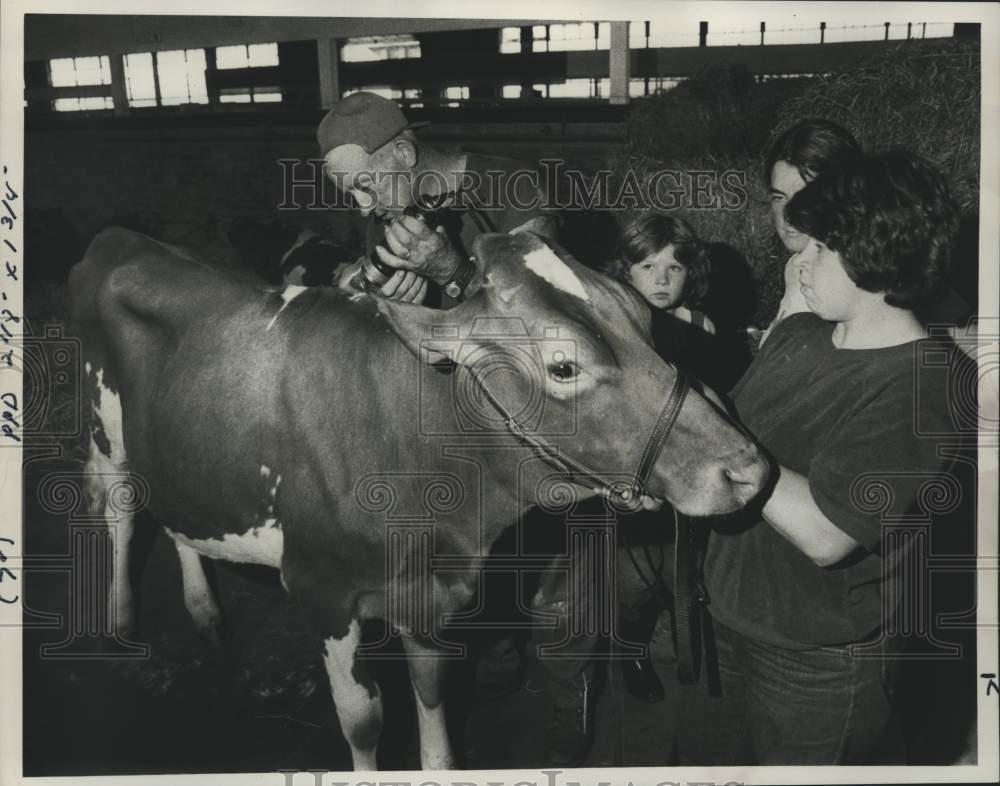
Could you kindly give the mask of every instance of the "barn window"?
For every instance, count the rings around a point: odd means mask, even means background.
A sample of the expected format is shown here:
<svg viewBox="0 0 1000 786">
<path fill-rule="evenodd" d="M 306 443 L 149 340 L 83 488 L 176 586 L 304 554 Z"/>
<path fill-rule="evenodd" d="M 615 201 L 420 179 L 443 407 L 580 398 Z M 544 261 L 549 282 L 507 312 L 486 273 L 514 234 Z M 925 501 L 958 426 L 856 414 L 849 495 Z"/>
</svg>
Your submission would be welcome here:
<svg viewBox="0 0 1000 786">
<path fill-rule="evenodd" d="M 204 49 L 161 51 L 156 56 L 156 70 L 159 87 L 161 106 L 168 106 L 192 103 L 199 104 L 208 104 L 208 97 L 205 76 L 206 58 Z"/>
<path fill-rule="evenodd" d="M 575 79 L 568 79 L 563 82 L 549 85 L 548 93 L 548 97 L 553 98 L 590 98 L 595 97 L 595 88 L 593 79 L 585 78 L 579 78 Z"/>
<path fill-rule="evenodd" d="M 216 68 L 221 69 L 236 69 L 256 67 L 271 67 L 279 65 L 278 43 L 265 43 L 263 44 L 247 44 L 216 47 L 215 51 L 216 59 Z"/>
<path fill-rule="evenodd" d="M 57 89 L 51 103 L 52 109 L 59 112 L 113 109 L 113 100 L 110 94 L 111 77 L 109 56 L 94 56 L 90 57 L 62 58 L 48 60 L 48 77 L 50 86 Z M 73 95 L 73 87 L 108 86 L 108 95 L 93 95 L 87 96 Z M 104 92 L 98 89 L 90 92 Z"/>
<path fill-rule="evenodd" d="M 156 94 L 156 79 L 152 52 L 127 54 L 124 59 L 124 70 L 126 81 L 126 93 L 128 101 L 130 107 L 151 107 L 157 105 Z"/>
<path fill-rule="evenodd" d="M 220 103 L 278 103 L 282 101 L 282 94 L 279 88 L 273 87 L 247 87 L 245 88 L 222 88 L 219 97 Z"/>
<path fill-rule="evenodd" d="M 340 61 L 345 62 L 366 62 L 395 59 L 420 58 L 421 54 L 420 43 L 412 35 L 406 34 L 349 38 L 340 48 Z"/>
<path fill-rule="evenodd" d="M 96 96 L 98 97 L 68 98 L 53 99 L 53 107 L 55 111 L 67 111 L 98 110 L 113 109 L 113 100 L 111 96 Z"/>
<path fill-rule="evenodd" d="M 649 46 L 649 40 L 651 29 L 651 25 L 649 21 L 643 20 L 630 20 L 628 29 L 629 43 L 629 49 L 646 48 Z"/>
<path fill-rule="evenodd" d="M 521 53 L 521 31 L 519 27 L 507 27 L 500 30 L 500 53 Z"/>
<path fill-rule="evenodd" d="M 110 61 L 108 56 L 92 57 L 64 58 L 49 60 L 50 86 L 55 87 L 69 87 L 93 85 L 111 85 Z"/>
<path fill-rule="evenodd" d="M 521 85 L 504 85 L 502 88 L 502 97 L 505 99 L 516 99 L 521 98 Z"/>
<path fill-rule="evenodd" d="M 582 22 L 532 26 L 532 52 L 573 51 L 605 49 L 610 48 L 610 22 L 591 22 Z"/>
</svg>

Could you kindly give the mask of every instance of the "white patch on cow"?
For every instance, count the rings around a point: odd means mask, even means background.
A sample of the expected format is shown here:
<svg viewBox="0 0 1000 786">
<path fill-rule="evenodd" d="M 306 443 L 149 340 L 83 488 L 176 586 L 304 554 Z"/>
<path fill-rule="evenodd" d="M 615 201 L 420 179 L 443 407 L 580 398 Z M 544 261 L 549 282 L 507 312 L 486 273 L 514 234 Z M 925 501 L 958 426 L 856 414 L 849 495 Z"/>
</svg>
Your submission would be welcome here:
<svg viewBox="0 0 1000 786">
<path fill-rule="evenodd" d="M 120 397 L 103 384 L 103 368 L 96 371 L 96 384 L 100 395 L 92 402 L 95 426 L 99 426 L 108 441 L 110 457 L 102 452 L 95 438 L 91 435 L 88 458 L 84 470 L 84 486 L 90 513 L 104 517 L 112 544 L 114 566 L 110 591 L 108 595 L 108 615 L 119 634 L 128 637 L 134 625 L 134 609 L 132 588 L 128 578 L 129 546 L 134 528 L 132 511 L 113 504 L 109 497 L 110 487 L 120 480 L 127 467 L 123 435 L 123 420 Z M 94 373 L 93 367 L 88 361 L 84 366 L 88 376 Z"/>
<path fill-rule="evenodd" d="M 283 266 L 290 256 L 300 247 L 313 238 L 318 237 L 318 233 L 312 230 L 306 229 L 300 231 L 294 243 L 285 253 L 281 259 L 281 265 Z"/>
<path fill-rule="evenodd" d="M 283 552 L 283 533 L 280 523 L 274 518 L 268 518 L 262 522 L 261 526 L 254 527 L 241 534 L 226 533 L 222 539 L 193 539 L 165 527 L 166 532 L 175 540 L 210 558 L 225 561 L 248 564 L 256 564 L 279 568 Z"/>
<path fill-rule="evenodd" d="M 548 282 L 554 287 L 590 303 L 590 300 L 580 280 L 567 264 L 562 261 L 548 246 L 533 250 L 524 256 L 524 261 L 527 268 Z"/>
<path fill-rule="evenodd" d="M 192 548 L 179 540 L 175 539 L 175 545 L 181 565 L 184 600 L 185 606 L 200 633 L 211 638 L 218 637 L 222 622 L 222 614 L 206 577 L 200 554 Z"/>
<path fill-rule="evenodd" d="M 262 464 L 260 468 L 260 475 L 262 479 L 267 480 L 270 476 L 271 473 L 270 468 L 263 464 Z"/>
<path fill-rule="evenodd" d="M 324 661 L 338 718 L 343 732 L 351 748 L 354 769 L 360 771 L 372 771 L 377 769 L 375 745 L 362 747 L 361 743 L 368 741 L 358 739 L 359 733 L 370 732 L 373 726 L 380 729 L 382 724 L 382 705 L 380 692 L 376 683 L 372 685 L 374 695 L 369 694 L 369 688 L 357 682 L 354 673 L 356 652 L 360 639 L 360 626 L 356 618 L 350 622 L 347 634 L 342 639 L 328 638 L 325 642 Z"/>
<path fill-rule="evenodd" d="M 431 708 L 426 706 L 415 689 L 414 696 L 417 710 L 420 741 L 421 768 L 425 770 L 449 770 L 454 768 L 454 758 L 452 753 L 445 720 L 445 708 L 443 703 Z"/>
<path fill-rule="evenodd" d="M 301 265 L 297 265 L 284 276 L 284 281 L 285 285 L 293 285 L 304 286 L 303 282 L 306 271 L 305 267 Z"/>
<path fill-rule="evenodd" d="M 94 403 L 93 412 L 95 419 L 101 426 L 110 445 L 111 455 L 108 459 L 116 468 L 124 465 L 126 458 L 123 433 L 123 420 L 121 403 L 118 395 L 109 388 L 103 384 L 104 369 L 98 369 L 96 373 L 99 393 L 99 401 Z"/>
<path fill-rule="evenodd" d="M 269 331 L 276 321 L 281 312 L 297 297 L 309 288 L 297 285 L 289 285 L 282 290 L 281 295 L 283 301 L 281 306 L 269 322 L 266 329 Z"/>
<path fill-rule="evenodd" d="M 90 362 L 88 361 L 86 362 L 85 363 L 85 371 L 87 375 L 91 374 L 92 370 L 92 366 Z"/>
</svg>

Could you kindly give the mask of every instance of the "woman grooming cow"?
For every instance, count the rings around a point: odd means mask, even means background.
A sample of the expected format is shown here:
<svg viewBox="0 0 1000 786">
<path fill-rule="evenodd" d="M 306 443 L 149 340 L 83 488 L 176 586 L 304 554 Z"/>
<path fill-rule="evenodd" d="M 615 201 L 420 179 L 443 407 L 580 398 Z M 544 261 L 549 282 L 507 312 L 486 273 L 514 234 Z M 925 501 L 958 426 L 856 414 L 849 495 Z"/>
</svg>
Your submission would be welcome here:
<svg viewBox="0 0 1000 786">
<path fill-rule="evenodd" d="M 702 687 L 692 688 L 678 733 L 682 763 L 855 764 L 883 761 L 898 743 L 882 649 L 893 608 L 886 578 L 902 555 L 883 535 L 882 514 L 901 516 L 917 506 L 919 485 L 944 473 L 938 440 L 921 434 L 955 433 L 949 417 L 948 369 L 935 375 L 919 364 L 928 342 L 912 308 L 944 281 L 949 264 L 949 247 L 957 228 L 957 212 L 942 177 L 923 160 L 909 153 L 897 152 L 851 160 L 816 177 L 790 200 L 781 217 L 800 249 L 790 262 L 808 312 L 783 317 L 732 394 L 742 420 L 771 455 L 777 468 L 773 488 L 764 494 L 757 516 L 712 531 L 704 567 L 717 646 L 721 696 L 709 696 Z M 888 512 L 870 502 L 879 489 L 892 498 Z"/>
</svg>

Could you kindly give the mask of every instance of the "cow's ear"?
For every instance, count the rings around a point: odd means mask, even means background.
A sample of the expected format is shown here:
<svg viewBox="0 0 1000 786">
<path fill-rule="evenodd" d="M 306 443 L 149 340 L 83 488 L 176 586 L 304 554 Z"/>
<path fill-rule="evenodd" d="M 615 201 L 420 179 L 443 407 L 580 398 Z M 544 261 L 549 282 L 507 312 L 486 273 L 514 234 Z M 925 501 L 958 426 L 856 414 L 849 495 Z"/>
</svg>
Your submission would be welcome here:
<svg viewBox="0 0 1000 786">
<path fill-rule="evenodd" d="M 447 310 L 435 309 L 380 297 L 376 298 L 377 307 L 392 329 L 412 353 L 423 362 L 446 368 L 458 360 L 456 353 L 477 317 L 484 312 L 487 303 L 484 292 L 480 291 L 467 301 Z"/>
</svg>

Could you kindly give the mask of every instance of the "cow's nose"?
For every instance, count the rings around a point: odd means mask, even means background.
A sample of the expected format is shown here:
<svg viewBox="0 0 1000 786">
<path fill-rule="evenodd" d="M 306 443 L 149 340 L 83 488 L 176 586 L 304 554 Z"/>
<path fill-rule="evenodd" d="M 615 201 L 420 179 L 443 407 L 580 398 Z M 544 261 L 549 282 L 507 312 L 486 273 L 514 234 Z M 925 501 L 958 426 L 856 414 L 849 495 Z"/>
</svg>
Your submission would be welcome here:
<svg viewBox="0 0 1000 786">
<path fill-rule="evenodd" d="M 744 460 L 736 466 L 727 467 L 724 471 L 725 476 L 732 483 L 734 495 L 741 504 L 745 505 L 757 495 L 763 486 L 768 476 L 770 469 L 768 462 L 760 454 L 755 447 L 746 453 Z"/>
</svg>

